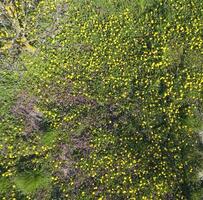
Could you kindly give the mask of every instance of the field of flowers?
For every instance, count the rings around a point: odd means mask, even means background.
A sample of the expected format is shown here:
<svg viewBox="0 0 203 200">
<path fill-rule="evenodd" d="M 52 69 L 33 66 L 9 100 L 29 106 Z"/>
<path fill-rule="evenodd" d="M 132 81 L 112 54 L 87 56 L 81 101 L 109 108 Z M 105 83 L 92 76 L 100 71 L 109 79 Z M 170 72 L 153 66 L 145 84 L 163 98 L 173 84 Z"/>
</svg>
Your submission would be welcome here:
<svg viewBox="0 0 203 200">
<path fill-rule="evenodd" d="M 6 0 L 0 3 L 1 14 L 0 19 L 0 74 L 0 199 L 5 200 L 67 200 L 201 200 L 203 196 L 203 182 L 198 175 L 202 170 L 203 145 L 197 133 L 203 129 L 203 47 L 202 29 L 203 15 L 203 0 L 92 0 L 23 0 L 12 1 Z"/>
</svg>

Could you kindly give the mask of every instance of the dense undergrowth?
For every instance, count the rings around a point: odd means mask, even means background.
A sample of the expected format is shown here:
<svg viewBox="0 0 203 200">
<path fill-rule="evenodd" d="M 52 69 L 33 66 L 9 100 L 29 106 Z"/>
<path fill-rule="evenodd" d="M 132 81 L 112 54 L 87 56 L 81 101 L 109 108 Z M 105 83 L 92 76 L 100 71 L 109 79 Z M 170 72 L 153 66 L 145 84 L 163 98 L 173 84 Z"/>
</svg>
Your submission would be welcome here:
<svg viewBox="0 0 203 200">
<path fill-rule="evenodd" d="M 19 1 L 14 5 L 8 1 L 2 3 L 5 12 L 10 18 L 11 24 L 2 25 L 2 38 L 9 36 L 7 40 L 1 39 L 0 109 L 0 199 L 52 199 L 89 200 L 93 199 L 104 200 L 140 199 L 167 200 L 186 199 L 199 200 L 203 197 L 201 179 L 197 176 L 201 168 L 202 153 L 198 133 L 202 127 L 202 60 L 202 13 L 203 3 L 199 0 L 171 0 L 167 1 L 161 0 L 131 1 L 83 0 L 77 1 L 71 0 L 45 1 Z"/>
</svg>

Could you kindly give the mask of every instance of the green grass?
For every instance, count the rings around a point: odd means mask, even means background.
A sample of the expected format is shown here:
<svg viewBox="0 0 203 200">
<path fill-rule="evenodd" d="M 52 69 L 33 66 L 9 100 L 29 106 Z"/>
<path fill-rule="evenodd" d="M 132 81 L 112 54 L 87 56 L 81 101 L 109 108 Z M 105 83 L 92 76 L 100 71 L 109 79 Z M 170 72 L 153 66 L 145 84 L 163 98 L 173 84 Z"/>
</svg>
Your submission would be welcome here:
<svg viewBox="0 0 203 200">
<path fill-rule="evenodd" d="M 8 178 L 4 177 L 0 177 L 0 190 L 3 194 L 4 193 L 8 192 L 8 189 L 10 185 L 10 180 Z"/>
<path fill-rule="evenodd" d="M 48 145 L 48 146 L 53 144 L 56 140 L 59 134 L 59 132 L 52 130 L 49 131 L 44 133 L 43 134 L 41 140 L 42 144 L 44 145 Z"/>
<path fill-rule="evenodd" d="M 17 175 L 14 179 L 14 182 L 19 190 L 21 190 L 24 194 L 28 194 L 34 192 L 39 189 L 46 188 L 49 186 L 51 179 L 52 178 L 48 175 L 44 173 L 35 172 L 31 172 L 29 173 L 28 172 L 21 174 Z"/>
</svg>

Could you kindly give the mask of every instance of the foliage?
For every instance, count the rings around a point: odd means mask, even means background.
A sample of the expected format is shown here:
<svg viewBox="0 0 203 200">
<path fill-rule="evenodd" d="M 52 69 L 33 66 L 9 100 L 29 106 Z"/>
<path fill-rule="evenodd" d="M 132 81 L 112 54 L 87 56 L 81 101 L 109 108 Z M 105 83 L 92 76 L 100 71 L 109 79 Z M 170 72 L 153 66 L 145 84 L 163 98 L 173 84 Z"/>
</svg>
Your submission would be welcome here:
<svg viewBox="0 0 203 200">
<path fill-rule="evenodd" d="M 29 19 L 30 23 L 26 24 L 24 31 L 29 41 L 33 39 L 34 52 L 25 49 L 19 52 L 18 58 L 26 67 L 27 71 L 20 75 L 17 93 L 21 90 L 27 91 L 29 102 L 25 97 L 20 109 L 28 110 L 25 118 L 8 111 L 16 107 L 17 98 L 12 98 L 7 101 L 10 95 L 4 97 L 5 91 L 1 92 L 3 101 L 6 106 L 1 112 L 5 122 L 0 131 L 1 136 L 0 153 L 0 173 L 4 181 L 8 181 L 13 187 L 11 194 L 2 193 L 2 198 L 33 199 L 145 199 L 196 199 L 201 198 L 201 181 L 196 177 L 201 168 L 201 158 L 198 145 L 198 134 L 202 121 L 202 60 L 202 30 L 201 23 L 203 2 L 196 0 L 166 1 L 162 0 L 132 1 L 83 0 L 77 1 L 71 0 L 49 1 L 41 1 L 34 6 L 32 11 L 28 11 L 26 16 L 20 14 L 25 8 L 20 0 L 17 19 L 23 21 Z M 34 116 L 35 123 L 38 119 L 42 124 L 43 128 L 35 128 L 28 132 L 26 126 L 30 120 L 26 119 Z M 7 82 L 3 82 L 3 87 L 13 83 L 15 73 L 9 74 Z M 33 98 L 37 98 L 29 109 L 24 109 Z M 11 57 L 4 49 L 4 54 L 7 59 Z M 3 192 L 7 188 L 0 185 Z M 16 94 L 11 89 L 11 95 Z"/>
<path fill-rule="evenodd" d="M 28 173 L 21 174 L 14 179 L 14 181 L 18 189 L 20 189 L 23 193 L 28 194 L 33 192 L 37 189 L 48 186 L 50 182 L 50 178 L 45 174 L 41 174 L 37 172 L 38 173 L 34 172 L 30 173 L 26 172 Z"/>
</svg>

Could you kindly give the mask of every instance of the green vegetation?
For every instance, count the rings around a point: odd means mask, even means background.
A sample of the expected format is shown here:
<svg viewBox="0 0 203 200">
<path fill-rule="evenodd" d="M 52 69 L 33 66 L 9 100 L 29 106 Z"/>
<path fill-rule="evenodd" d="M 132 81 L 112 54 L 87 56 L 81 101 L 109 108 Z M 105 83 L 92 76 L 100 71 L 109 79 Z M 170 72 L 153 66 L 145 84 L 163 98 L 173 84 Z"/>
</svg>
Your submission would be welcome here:
<svg viewBox="0 0 203 200">
<path fill-rule="evenodd" d="M 38 189 L 42 187 L 44 188 L 44 187 L 48 186 L 50 182 L 50 178 L 45 175 L 47 174 L 41 174 L 37 172 L 38 173 L 34 172 L 30 173 L 20 174 L 19 176 L 15 177 L 14 182 L 16 184 L 17 188 L 21 190 L 24 194 L 28 194 L 34 192 Z"/>
<path fill-rule="evenodd" d="M 0 5 L 1 12 L 0 19 L 1 36 L 0 45 L 0 107 L 0 199 L 27 199 L 114 200 L 170 200 L 199 200 L 203 198 L 202 183 L 198 175 L 202 170 L 202 145 L 199 140 L 198 133 L 202 129 L 203 119 L 202 60 L 202 15 L 203 2 L 199 0 L 124 0 L 66 0 L 14 1 L 5 0 Z"/>
</svg>

